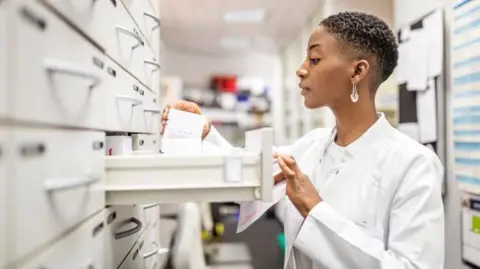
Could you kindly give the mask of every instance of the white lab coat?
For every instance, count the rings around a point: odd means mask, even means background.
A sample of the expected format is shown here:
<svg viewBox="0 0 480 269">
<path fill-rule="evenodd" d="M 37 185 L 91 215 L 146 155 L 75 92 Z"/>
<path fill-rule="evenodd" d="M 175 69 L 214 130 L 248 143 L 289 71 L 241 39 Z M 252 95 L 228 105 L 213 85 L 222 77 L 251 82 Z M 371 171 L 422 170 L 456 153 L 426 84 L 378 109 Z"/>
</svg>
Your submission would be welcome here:
<svg viewBox="0 0 480 269">
<path fill-rule="evenodd" d="M 286 246 L 285 269 L 443 269 L 444 259 L 444 216 L 441 189 L 443 174 L 443 167 L 434 152 L 391 127 L 382 114 L 378 121 L 362 136 L 346 148 L 347 156 L 343 169 L 332 179 L 325 182 L 314 176 L 320 174 L 317 169 L 321 169 L 320 163 L 325 151 L 335 134 L 334 130 L 325 128 L 313 130 L 285 150 L 294 156 L 302 172 L 307 174 L 317 188 L 323 201 L 314 207 L 305 220 L 286 197 L 285 226 Z M 206 139 L 224 148 L 230 145 L 213 129 Z M 299 267 L 299 259 L 308 260 L 308 268 Z"/>
</svg>

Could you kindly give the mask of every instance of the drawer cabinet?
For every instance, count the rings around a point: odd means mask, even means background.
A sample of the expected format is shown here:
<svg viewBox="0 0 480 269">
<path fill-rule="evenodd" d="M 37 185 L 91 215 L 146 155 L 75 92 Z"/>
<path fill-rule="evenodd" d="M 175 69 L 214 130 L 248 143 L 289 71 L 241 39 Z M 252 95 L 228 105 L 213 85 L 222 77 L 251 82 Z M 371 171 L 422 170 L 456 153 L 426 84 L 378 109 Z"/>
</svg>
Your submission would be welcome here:
<svg viewBox="0 0 480 269">
<path fill-rule="evenodd" d="M 145 223 L 145 217 L 142 206 L 119 205 L 121 206 L 112 206 L 107 209 L 106 224 L 107 222 L 107 232 L 106 249 L 107 255 L 105 268 L 118 268 L 142 233 L 144 232 L 146 226 Z"/>
<path fill-rule="evenodd" d="M 124 132 L 144 132 L 143 128 L 145 100 L 145 94 L 149 91 L 133 77 L 118 66 L 113 63 L 111 64 L 115 66 L 116 77 L 110 81 L 108 88 L 108 96 L 105 104 L 106 110 L 106 129 L 111 131 Z"/>
<path fill-rule="evenodd" d="M 150 87 L 158 75 L 158 63 L 153 57 L 153 53 L 146 42 L 144 37 L 123 4 L 119 0 L 113 1 L 89 1 L 67 0 L 45 0 L 53 7 L 62 14 L 76 26 L 89 36 L 111 57 L 124 68 L 130 72 L 144 84 Z"/>
<path fill-rule="evenodd" d="M 155 94 L 150 91 L 147 91 L 144 98 L 144 103 L 142 123 L 141 129 L 146 133 L 154 134 L 158 134 L 160 132 L 161 116 L 162 111 L 158 102 L 158 98 L 156 94 Z"/>
<path fill-rule="evenodd" d="M 124 5 L 125 5 L 148 42 L 152 48 L 156 57 L 159 57 L 160 41 L 160 20 L 159 18 L 160 14 L 159 9 L 160 5 L 160 1 L 156 0 L 123 0 Z"/>
<path fill-rule="evenodd" d="M 158 153 L 160 149 L 159 145 L 160 137 L 159 135 L 139 134 L 132 135 L 133 150 L 140 153 L 151 153 L 155 154 Z"/>
<path fill-rule="evenodd" d="M 15 50 L 12 50 L 14 66 L 12 80 L 14 100 L 13 118 L 27 122 L 44 123 L 65 126 L 83 127 L 101 129 L 105 128 L 105 103 L 109 76 L 105 64 L 105 56 L 89 42 L 61 20 L 52 12 L 36 1 L 18 1 L 12 14 L 12 25 L 16 25 L 16 30 L 11 35 L 17 45 Z M 95 1 L 99 2 L 110 2 L 108 1 Z"/>
<path fill-rule="evenodd" d="M 159 268 L 159 256 L 166 255 L 166 252 L 157 245 L 152 248 L 152 245 L 147 243 L 148 233 L 143 233 L 130 251 L 120 267 L 120 269 L 134 269 L 132 268 L 150 269 Z"/>
<path fill-rule="evenodd" d="M 15 260 L 44 246 L 87 217 L 101 210 L 105 206 L 104 177 L 104 154 L 105 134 L 101 132 L 94 132 L 70 130 L 63 130 L 16 128 L 13 132 L 13 143 L 14 149 L 12 163 L 13 171 L 9 183 L 9 189 L 13 193 L 9 197 L 10 223 L 9 227 L 15 227 L 14 233 L 9 233 L 9 253 L 8 257 Z"/>
<path fill-rule="evenodd" d="M 23 269 L 37 269 L 42 268 L 49 269 L 86 268 L 103 268 L 105 251 L 104 250 L 104 243 L 106 234 L 105 223 L 105 211 L 103 210 L 92 217 L 61 240 L 40 253 L 38 256 L 21 265 L 16 268 Z"/>
</svg>

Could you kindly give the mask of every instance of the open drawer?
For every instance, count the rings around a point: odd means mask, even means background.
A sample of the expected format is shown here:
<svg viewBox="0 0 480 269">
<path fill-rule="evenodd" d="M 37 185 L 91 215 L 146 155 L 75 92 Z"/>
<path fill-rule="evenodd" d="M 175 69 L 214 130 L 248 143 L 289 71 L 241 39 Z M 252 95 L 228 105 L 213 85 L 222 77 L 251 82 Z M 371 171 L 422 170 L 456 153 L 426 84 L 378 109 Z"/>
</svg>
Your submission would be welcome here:
<svg viewBox="0 0 480 269">
<path fill-rule="evenodd" d="M 107 204 L 137 204 L 160 203 L 178 203 L 187 201 L 210 202 L 241 201 L 257 200 L 270 201 L 272 197 L 273 180 L 272 175 L 272 149 L 273 131 L 269 128 L 246 132 L 246 145 L 245 149 L 219 154 L 204 154 L 179 156 L 151 155 L 106 156 L 106 182 Z"/>
</svg>

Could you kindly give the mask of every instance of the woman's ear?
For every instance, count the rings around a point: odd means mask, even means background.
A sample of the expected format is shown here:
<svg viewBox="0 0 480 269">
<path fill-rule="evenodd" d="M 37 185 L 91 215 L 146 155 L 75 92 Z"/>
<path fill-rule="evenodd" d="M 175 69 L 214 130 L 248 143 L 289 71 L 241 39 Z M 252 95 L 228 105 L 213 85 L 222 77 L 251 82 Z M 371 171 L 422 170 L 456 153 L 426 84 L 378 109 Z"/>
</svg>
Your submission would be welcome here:
<svg viewBox="0 0 480 269">
<path fill-rule="evenodd" d="M 352 65 L 353 69 L 353 74 L 351 78 L 353 83 L 358 84 L 365 78 L 370 68 L 368 61 L 364 60 L 357 60 L 359 61 L 355 61 Z"/>
</svg>

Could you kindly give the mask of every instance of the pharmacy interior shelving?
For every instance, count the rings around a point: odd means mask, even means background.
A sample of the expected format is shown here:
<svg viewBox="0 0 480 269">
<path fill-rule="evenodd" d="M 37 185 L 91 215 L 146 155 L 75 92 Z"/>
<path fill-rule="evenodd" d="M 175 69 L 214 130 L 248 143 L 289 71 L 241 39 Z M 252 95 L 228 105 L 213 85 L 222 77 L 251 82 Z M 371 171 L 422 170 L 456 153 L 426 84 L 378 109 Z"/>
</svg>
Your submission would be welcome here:
<svg viewBox="0 0 480 269">
<path fill-rule="evenodd" d="M 246 136 L 247 149 L 207 154 L 195 153 L 186 155 L 168 156 L 159 154 L 158 145 L 161 108 L 159 75 L 161 62 L 158 35 L 159 12 L 153 0 L 95 1 L 89 3 L 75 0 L 0 0 L 0 36 L 4 37 L 0 43 L 0 181 L 0 268 L 15 268 L 143 268 L 156 269 L 160 267 L 160 259 L 165 258 L 166 248 L 158 242 L 160 228 L 156 219 L 159 215 L 158 203 L 195 201 L 271 200 L 272 130 L 265 129 L 249 132 Z M 140 151 L 118 156 L 107 156 L 109 135 L 118 133 L 127 134 L 138 138 Z"/>
</svg>

